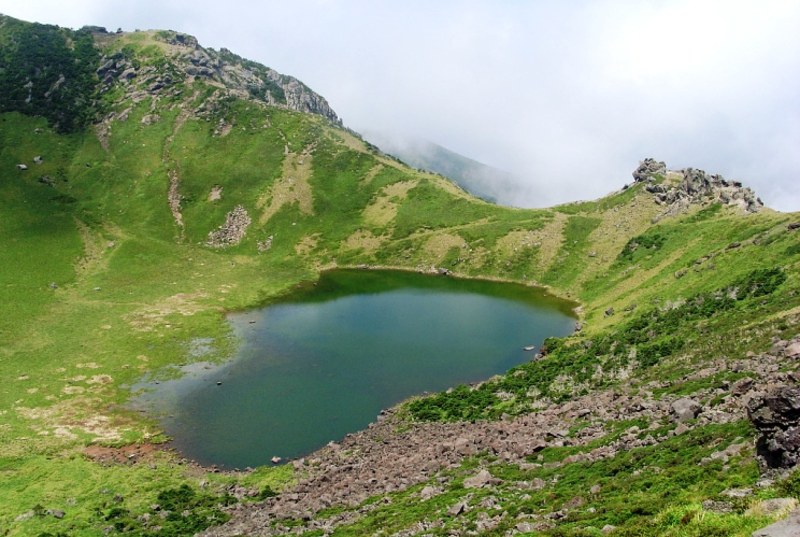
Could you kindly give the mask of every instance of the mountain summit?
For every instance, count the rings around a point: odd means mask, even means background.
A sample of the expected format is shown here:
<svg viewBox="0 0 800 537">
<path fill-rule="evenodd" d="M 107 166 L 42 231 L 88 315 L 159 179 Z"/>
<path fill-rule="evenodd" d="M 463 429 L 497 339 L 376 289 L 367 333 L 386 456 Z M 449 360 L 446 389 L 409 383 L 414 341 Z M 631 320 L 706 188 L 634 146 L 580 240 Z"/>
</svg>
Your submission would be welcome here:
<svg viewBox="0 0 800 537">
<path fill-rule="evenodd" d="M 195 37 L 173 31 L 109 32 L 103 27 L 87 26 L 75 31 L 50 25 L 25 22 L 0 14 L 0 42 L 3 46 L 0 56 L 0 111 L 14 111 L 45 116 L 62 132 L 73 131 L 101 118 L 113 106 L 125 101 L 138 102 L 149 96 L 174 99 L 179 98 L 186 86 L 198 79 L 215 88 L 214 99 L 239 98 L 322 116 L 340 126 L 341 121 L 326 100 L 297 79 L 255 62 L 240 57 L 226 49 L 217 50 L 202 47 Z"/>
</svg>

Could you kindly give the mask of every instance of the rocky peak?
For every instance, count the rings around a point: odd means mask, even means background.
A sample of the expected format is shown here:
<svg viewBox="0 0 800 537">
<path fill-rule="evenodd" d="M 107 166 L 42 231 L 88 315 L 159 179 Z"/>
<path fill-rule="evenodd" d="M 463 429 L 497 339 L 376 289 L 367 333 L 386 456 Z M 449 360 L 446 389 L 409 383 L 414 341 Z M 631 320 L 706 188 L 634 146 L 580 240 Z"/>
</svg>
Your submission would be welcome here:
<svg viewBox="0 0 800 537">
<path fill-rule="evenodd" d="M 638 167 L 632 174 L 634 178 L 635 182 L 651 182 L 659 178 L 663 179 L 667 172 L 666 164 L 662 161 L 657 161 L 652 158 L 646 158 L 640 162 Z"/>
<path fill-rule="evenodd" d="M 96 40 L 104 52 L 97 73 L 102 82 L 102 91 L 107 91 L 119 83 L 125 84 L 130 94 L 140 89 L 154 95 L 167 92 L 174 86 L 180 83 L 201 80 L 225 90 L 232 95 L 298 111 L 322 116 L 337 124 L 342 122 L 325 99 L 294 77 L 282 74 L 261 64 L 243 58 L 224 48 L 217 50 L 202 47 L 194 36 L 172 31 L 148 31 L 142 32 L 109 34 L 100 32 L 94 34 Z"/>
<path fill-rule="evenodd" d="M 691 168 L 676 170 L 668 170 L 665 163 L 651 158 L 645 158 L 632 174 L 636 183 L 645 183 L 645 190 L 653 195 L 657 203 L 666 207 L 661 217 L 678 214 L 687 211 L 691 205 L 714 203 L 738 207 L 745 212 L 757 212 L 764 206 L 753 190 L 744 186 L 738 181 L 730 181 L 717 174 L 709 174 L 702 170 Z"/>
</svg>

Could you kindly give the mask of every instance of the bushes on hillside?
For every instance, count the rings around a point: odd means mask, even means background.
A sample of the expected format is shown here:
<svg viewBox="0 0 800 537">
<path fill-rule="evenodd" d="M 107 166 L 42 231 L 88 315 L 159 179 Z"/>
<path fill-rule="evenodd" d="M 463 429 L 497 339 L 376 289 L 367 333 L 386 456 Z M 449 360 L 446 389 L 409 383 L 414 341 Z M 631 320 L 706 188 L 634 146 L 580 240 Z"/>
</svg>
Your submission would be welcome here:
<svg viewBox="0 0 800 537">
<path fill-rule="evenodd" d="M 686 335 L 695 332 L 698 323 L 725 313 L 750 298 L 763 297 L 772 293 L 787 279 L 782 267 L 755 270 L 727 286 L 712 292 L 701 293 L 665 308 L 657 308 L 643 313 L 617 327 L 590 338 L 547 338 L 540 349 L 545 359 L 519 365 L 498 380 L 485 383 L 476 388 L 461 386 L 447 392 L 409 402 L 408 408 L 413 418 L 424 421 L 452 421 L 496 418 L 503 413 L 525 410 L 524 401 L 534 395 L 555 402 L 563 401 L 614 381 L 612 377 L 597 372 L 612 371 L 627 367 L 649 368 L 682 351 L 686 345 Z M 515 407 L 506 394 L 503 401 L 498 397 L 500 393 L 509 394 L 520 404 Z M 564 386 L 564 379 L 568 379 L 568 386 Z"/>
<path fill-rule="evenodd" d="M 60 132 L 74 132 L 89 124 L 94 117 L 94 98 L 97 80 L 96 73 L 100 57 L 89 31 L 73 31 L 49 25 L 24 23 L 10 19 L 4 28 L 5 34 L 0 52 L 0 112 L 16 111 L 29 115 L 43 116 Z"/>
</svg>

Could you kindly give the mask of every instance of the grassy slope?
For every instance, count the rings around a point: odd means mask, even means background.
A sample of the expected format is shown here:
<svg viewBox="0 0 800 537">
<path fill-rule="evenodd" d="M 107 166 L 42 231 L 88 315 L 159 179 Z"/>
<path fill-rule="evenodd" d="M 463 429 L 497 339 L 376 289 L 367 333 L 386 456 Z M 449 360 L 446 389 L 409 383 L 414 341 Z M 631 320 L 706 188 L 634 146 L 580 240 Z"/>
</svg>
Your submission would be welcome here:
<svg viewBox="0 0 800 537">
<path fill-rule="evenodd" d="M 636 373 L 633 389 L 656 377 L 674 379 L 668 391 L 686 390 L 685 372 L 714 357 L 767 349 L 770 336 L 794 334 L 798 301 L 798 235 L 787 232 L 785 224 L 798 216 L 768 212 L 746 216 L 714 208 L 650 225 L 659 208 L 637 186 L 597 202 L 561 206 L 550 210 L 520 210 L 497 207 L 469 197 L 436 177 L 403 168 L 318 118 L 243 102 L 217 107 L 211 118 L 177 121 L 181 110 L 212 92 L 198 83 L 177 100 L 141 101 L 124 121 L 114 121 L 107 152 L 92 132 L 67 136 L 53 133 L 42 120 L 9 113 L 0 117 L 0 304 L 0 379 L 0 532 L 29 536 L 45 531 L 92 536 L 115 521 L 108 517 L 118 494 L 123 508 L 142 513 L 162 490 L 203 480 L 219 495 L 226 484 L 243 479 L 277 487 L 292 470 L 262 471 L 254 477 L 220 476 L 196 471 L 162 455 L 152 465 L 100 466 L 80 454 L 90 442 L 113 445 L 160 439 L 155 425 L 123 408 L 129 385 L 146 372 L 169 374 L 166 365 L 184 363 L 193 337 L 213 337 L 215 360 L 230 357 L 235 345 L 221 312 L 254 305 L 314 276 L 320 267 L 366 264 L 416 268 L 445 267 L 459 274 L 543 283 L 582 302 L 586 327 L 583 337 L 601 337 L 655 306 L 725 286 L 756 268 L 783 266 L 788 276 L 777 299 L 749 303 L 713 321 L 713 337 L 698 337 L 694 325 L 680 326 L 675 334 L 692 342 L 679 358 Z M 243 205 L 254 221 L 241 245 L 217 251 L 203 245 L 208 232 L 222 224 L 229 209 Z M 709 491 L 666 498 L 641 520 L 675 516 Z M 168 171 L 179 172 L 185 232 L 176 227 L 167 202 Z M 399 517 L 398 528 L 438 512 L 404 505 L 401 494 L 385 515 Z M 619 257 L 627 241 L 645 233 L 664 237 L 659 247 Z M 755 476 L 751 453 L 741 472 L 724 478 L 738 484 L 751 484 Z M 574 466 L 556 494 L 571 495 L 585 469 Z M 506 411 L 527 411 L 531 402 L 519 400 L 517 407 L 480 407 L 476 412 L 491 416 Z M 38 506 L 68 512 L 62 521 L 49 516 L 18 517 Z M 384 523 L 379 511 L 352 529 L 353 534 L 367 532 Z M 297 195 L 263 222 L 258 217 L 281 195 Z M 567 360 L 557 363 L 555 373 L 580 376 L 582 370 Z M 235 127 L 226 137 L 212 135 L 219 117 Z M 726 443 L 744 432 L 741 427 L 712 433 Z M 649 488 L 635 481 L 621 487 L 620 496 Z M 259 255 L 256 242 L 273 235 L 272 249 Z M 762 519 L 720 521 L 748 529 Z M 147 126 L 139 120 L 154 109 L 162 120 Z M 288 158 L 295 158 L 291 184 L 284 182 Z M 222 186 L 222 200 L 208 199 L 213 186 Z M 687 469 L 703 450 L 685 452 Z M 613 475 L 614 469 L 593 468 L 599 477 Z M 37 181 L 44 174 L 55 180 L 53 188 Z M 636 517 L 611 522 L 642 525 Z M 33 156 L 44 155 L 44 164 L 33 165 Z M 16 163 L 27 163 L 30 170 L 16 171 Z M 613 306 L 615 316 L 602 313 Z"/>
</svg>

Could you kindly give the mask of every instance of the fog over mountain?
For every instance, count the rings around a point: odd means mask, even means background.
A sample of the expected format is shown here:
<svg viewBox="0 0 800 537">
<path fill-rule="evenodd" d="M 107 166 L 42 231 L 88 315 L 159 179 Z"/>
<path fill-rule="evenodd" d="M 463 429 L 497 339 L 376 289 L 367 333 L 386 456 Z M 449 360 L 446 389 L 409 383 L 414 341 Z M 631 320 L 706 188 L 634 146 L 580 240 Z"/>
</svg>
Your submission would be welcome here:
<svg viewBox="0 0 800 537">
<path fill-rule="evenodd" d="M 751 184 L 769 206 L 783 210 L 800 210 L 800 100 L 800 3 L 784 1 L 659 1 L 498 2 L 465 1 L 378 3 L 350 0 L 306 0 L 288 3 L 239 1 L 209 2 L 86 0 L 73 2 L 0 0 L 0 12 L 23 19 L 77 28 L 89 22 L 112 29 L 169 28 L 196 35 L 203 45 L 226 48 L 299 78 L 327 99 L 348 127 L 406 138 L 429 140 L 519 178 L 519 185 L 507 190 L 514 206 L 539 206 L 601 195 L 627 182 L 639 159 L 652 155 L 674 168 L 695 165 Z"/>
<path fill-rule="evenodd" d="M 508 172 L 476 161 L 433 142 L 416 138 L 407 138 L 369 130 L 365 130 L 361 133 L 367 141 L 378 147 L 384 152 L 398 158 L 412 167 L 438 173 L 450 178 L 468 192 L 485 200 L 504 205 L 514 206 L 526 197 L 526 185 L 521 179 Z"/>
</svg>

